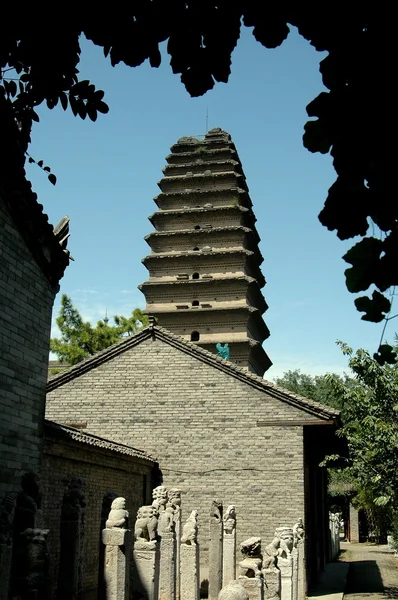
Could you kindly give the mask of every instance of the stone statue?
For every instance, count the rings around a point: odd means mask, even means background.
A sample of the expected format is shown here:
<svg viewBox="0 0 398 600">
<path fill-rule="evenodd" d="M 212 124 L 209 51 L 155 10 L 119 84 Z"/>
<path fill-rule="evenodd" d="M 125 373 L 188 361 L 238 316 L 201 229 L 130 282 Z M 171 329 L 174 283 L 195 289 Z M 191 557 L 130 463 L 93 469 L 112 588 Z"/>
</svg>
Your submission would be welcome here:
<svg viewBox="0 0 398 600">
<path fill-rule="evenodd" d="M 168 490 L 168 505 L 172 506 L 174 510 L 178 513 L 180 512 L 181 508 L 181 490 L 176 488 L 171 488 L 173 489 Z"/>
<path fill-rule="evenodd" d="M 164 511 L 167 503 L 168 497 L 168 492 L 166 487 L 162 485 L 155 487 L 152 492 L 152 496 L 153 500 L 152 505 L 155 509 L 158 514 Z"/>
<path fill-rule="evenodd" d="M 223 518 L 223 521 L 224 533 L 228 534 L 232 534 L 236 527 L 236 513 L 235 506 L 230 504 L 227 508 L 227 509 Z"/>
<path fill-rule="evenodd" d="M 84 494 L 84 489 L 85 485 L 83 479 L 74 476 L 69 482 L 68 487 L 64 495 L 61 510 L 61 521 L 77 521 L 81 518 L 81 514 L 86 505 Z"/>
<path fill-rule="evenodd" d="M 263 570 L 268 570 L 276 568 L 277 558 L 279 554 L 280 540 L 279 536 L 276 536 L 270 544 L 266 546 L 263 558 L 262 566 Z"/>
<path fill-rule="evenodd" d="M 189 545 L 196 545 L 197 541 L 198 525 L 197 526 L 198 510 L 193 510 L 184 525 L 181 539 L 181 543 Z"/>
<path fill-rule="evenodd" d="M 144 541 L 151 542 L 156 541 L 157 535 L 157 529 L 158 521 L 155 508 L 153 505 L 139 507 L 137 515 L 137 519 L 135 525 L 135 539 L 138 541 Z"/>
<path fill-rule="evenodd" d="M 240 576 L 251 578 L 257 577 L 261 575 L 261 568 L 262 564 L 261 553 L 261 537 L 251 537 L 240 544 L 240 548 L 243 558 L 239 563 Z"/>
<path fill-rule="evenodd" d="M 47 546 L 47 538 L 49 530 L 38 529 L 34 528 L 27 528 L 21 535 L 21 541 L 25 548 L 23 555 L 24 559 L 20 565 L 19 578 L 20 589 L 22 593 L 22 598 L 38 598 L 45 600 L 49 598 L 50 588 L 49 566 L 50 564 Z"/>
<path fill-rule="evenodd" d="M 210 514 L 210 520 L 211 524 L 219 524 L 222 520 L 222 511 L 223 507 L 221 502 L 217 500 L 213 500 L 211 505 Z"/>
<path fill-rule="evenodd" d="M 216 347 L 218 356 L 226 360 L 230 360 L 230 351 L 228 343 L 222 344 L 217 342 Z"/>
<path fill-rule="evenodd" d="M 174 515 L 174 511 L 172 506 L 168 505 L 164 511 L 160 513 L 158 521 L 158 531 L 160 535 L 163 533 L 169 533 L 173 531 L 175 526 Z"/>
<path fill-rule="evenodd" d="M 293 527 L 294 543 L 294 547 L 298 547 L 297 546 L 300 542 L 304 540 L 305 532 L 303 521 L 300 517 Z"/>
<path fill-rule="evenodd" d="M 125 507 L 126 507 L 126 500 L 122 497 L 117 497 L 112 503 L 111 508 L 108 519 L 105 526 L 107 528 L 119 528 L 128 529 L 128 520 L 129 514 Z"/>
<path fill-rule="evenodd" d="M 289 527 L 278 527 L 275 533 L 275 537 L 279 537 L 280 540 L 278 552 L 278 556 L 285 559 L 290 557 L 293 547 L 294 542 L 294 538 L 293 529 Z"/>
</svg>

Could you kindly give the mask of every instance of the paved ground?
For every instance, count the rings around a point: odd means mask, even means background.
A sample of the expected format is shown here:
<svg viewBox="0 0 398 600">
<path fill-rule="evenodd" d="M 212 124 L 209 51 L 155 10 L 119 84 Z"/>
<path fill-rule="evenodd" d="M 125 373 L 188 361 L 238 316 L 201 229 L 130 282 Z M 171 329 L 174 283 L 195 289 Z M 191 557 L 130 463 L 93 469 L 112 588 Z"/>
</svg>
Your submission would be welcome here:
<svg viewBox="0 0 398 600">
<path fill-rule="evenodd" d="M 391 599 L 398 600 L 398 560 L 388 546 L 380 546 L 373 544 L 357 544 L 341 543 L 341 553 L 339 561 L 328 564 L 318 583 L 307 597 L 313 600 L 384 600 Z"/>
<path fill-rule="evenodd" d="M 349 567 L 344 596 L 344 600 L 380 600 L 393 599 L 398 600 L 398 560 L 388 546 L 380 546 L 373 544 L 355 544 L 341 543 L 342 550 L 340 560 L 349 563 Z"/>
</svg>

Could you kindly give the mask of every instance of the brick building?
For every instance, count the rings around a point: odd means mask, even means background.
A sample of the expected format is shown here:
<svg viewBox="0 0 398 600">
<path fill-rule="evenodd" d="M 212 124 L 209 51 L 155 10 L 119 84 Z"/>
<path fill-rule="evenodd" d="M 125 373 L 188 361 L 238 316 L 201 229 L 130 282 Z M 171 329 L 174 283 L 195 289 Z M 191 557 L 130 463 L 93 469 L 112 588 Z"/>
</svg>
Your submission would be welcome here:
<svg viewBox="0 0 398 600">
<path fill-rule="evenodd" d="M 145 237 L 152 252 L 142 260 L 149 272 L 149 279 L 139 287 L 146 297 L 146 312 L 155 316 L 161 326 L 215 353 L 217 343 L 229 344 L 230 358 L 234 363 L 262 376 L 272 363 L 261 345 L 270 334 L 262 316 L 268 308 L 261 291 L 265 281 L 260 269 L 263 259 L 258 245 L 260 241 L 247 184 L 238 154 L 230 135 L 218 127 L 208 132 L 203 139 L 184 137 L 171 147 L 171 153 L 166 157 L 167 165 L 163 170 L 164 176 L 158 184 L 162 192 L 155 198 L 158 210 L 149 218 L 156 230 Z"/>
<path fill-rule="evenodd" d="M 265 543 L 270 543 L 276 526 L 295 523 L 299 517 L 304 517 L 307 531 L 307 566 L 310 580 L 322 567 L 328 552 L 328 519 L 326 503 L 326 479 L 324 471 L 318 465 L 324 454 L 333 451 L 334 429 L 339 416 L 336 411 L 290 393 L 192 343 L 188 342 L 156 325 L 152 325 L 138 333 L 68 369 L 51 379 L 48 385 L 47 418 L 68 425 L 78 423 L 88 432 L 124 444 L 132 444 L 157 457 L 165 485 L 181 487 L 183 497 L 183 519 L 194 507 L 199 510 L 200 537 L 203 558 L 208 536 L 208 514 L 211 501 L 216 498 L 236 505 L 238 515 L 237 542 L 252 535 L 261 535 Z"/>
<path fill-rule="evenodd" d="M 0 329 L 0 408 L 2 416 L 0 424 L 0 498 L 8 491 L 19 489 L 21 475 L 27 471 L 39 472 L 41 456 L 51 321 L 54 298 L 59 288 L 59 282 L 69 261 L 68 254 L 61 245 L 28 182 L 19 182 L 19 188 L 13 180 L 11 185 L 5 185 L 3 179 L 0 188 Z"/>
</svg>

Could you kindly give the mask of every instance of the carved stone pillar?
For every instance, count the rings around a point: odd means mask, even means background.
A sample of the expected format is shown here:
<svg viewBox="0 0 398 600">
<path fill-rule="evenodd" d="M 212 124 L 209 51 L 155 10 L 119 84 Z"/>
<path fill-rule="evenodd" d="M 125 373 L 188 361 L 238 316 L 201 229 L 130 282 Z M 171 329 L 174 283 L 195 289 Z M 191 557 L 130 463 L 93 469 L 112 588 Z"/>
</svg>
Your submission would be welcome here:
<svg viewBox="0 0 398 600">
<path fill-rule="evenodd" d="M 159 584 L 159 564 L 160 560 L 159 550 L 159 546 L 157 542 L 148 542 L 145 546 L 141 541 L 138 545 L 136 541 L 134 548 L 133 555 L 133 576 L 132 578 L 134 595 L 142 595 L 149 600 L 158 600 Z"/>
<path fill-rule="evenodd" d="M 67 490 L 64 496 L 61 511 L 60 538 L 60 554 L 58 578 L 57 597 L 58 600 L 75 600 L 80 597 L 82 572 L 83 545 L 84 527 L 84 513 L 85 503 L 83 490 L 85 485 L 82 480 L 78 478 L 73 478 L 70 482 Z"/>
<path fill-rule="evenodd" d="M 279 547 L 277 565 L 280 571 L 281 581 L 281 600 L 293 600 L 293 561 L 292 552 L 294 545 L 294 535 L 293 528 L 285 527 L 279 527 L 276 531 L 275 535 L 279 540 Z"/>
<path fill-rule="evenodd" d="M 176 594 L 176 543 L 174 530 L 167 532 L 162 532 L 160 544 L 160 564 L 159 587 L 159 600 L 175 600 Z"/>
<path fill-rule="evenodd" d="M 236 579 L 236 514 L 234 505 L 229 505 L 223 518 L 223 587 L 224 587 Z"/>
<path fill-rule="evenodd" d="M 306 578 L 304 554 L 305 554 L 305 532 L 302 519 L 299 519 L 293 528 L 294 541 L 292 553 L 293 565 L 293 575 L 292 590 L 293 600 L 306 600 Z"/>
<path fill-rule="evenodd" d="M 129 600 L 131 552 L 131 529 L 116 528 L 104 529 L 102 533 L 102 540 L 105 546 L 104 585 L 105 583 L 105 596 L 106 600 Z"/>
<path fill-rule="evenodd" d="M 176 579 L 175 590 L 175 594 L 176 600 L 180 600 L 180 542 L 182 533 L 181 512 L 181 490 L 176 488 L 171 488 L 168 492 L 168 504 L 173 508 L 174 512 L 174 526 L 176 542 L 176 555 L 175 559 L 176 563 L 175 574 Z"/>
<path fill-rule="evenodd" d="M 214 500 L 212 503 L 210 514 L 210 532 L 209 555 L 209 583 L 208 600 L 217 600 L 219 592 L 221 591 L 223 579 L 222 573 L 223 559 L 223 534 L 222 503 Z"/>
<path fill-rule="evenodd" d="M 279 568 L 273 568 L 269 569 L 263 569 L 264 585 L 264 600 L 279 600 L 280 598 L 281 578 L 281 574 Z"/>
<path fill-rule="evenodd" d="M 181 563 L 180 564 L 180 592 L 181 600 L 199 600 L 199 547 L 197 543 L 189 544 L 182 543 L 180 550 Z"/>
</svg>

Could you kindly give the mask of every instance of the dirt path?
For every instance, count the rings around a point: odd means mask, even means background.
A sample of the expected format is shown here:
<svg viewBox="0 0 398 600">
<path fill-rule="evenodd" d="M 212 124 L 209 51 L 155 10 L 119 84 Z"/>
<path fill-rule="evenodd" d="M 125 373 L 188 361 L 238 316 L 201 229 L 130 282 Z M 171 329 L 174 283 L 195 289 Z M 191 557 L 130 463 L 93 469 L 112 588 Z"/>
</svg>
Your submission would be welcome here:
<svg viewBox="0 0 398 600">
<path fill-rule="evenodd" d="M 342 543 L 341 546 L 342 551 L 340 560 L 350 563 L 344 597 L 344 600 L 380 600 L 393 599 L 398 600 L 398 560 L 388 546 L 380 546 L 373 544 L 354 544 Z"/>
</svg>

